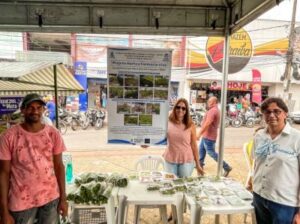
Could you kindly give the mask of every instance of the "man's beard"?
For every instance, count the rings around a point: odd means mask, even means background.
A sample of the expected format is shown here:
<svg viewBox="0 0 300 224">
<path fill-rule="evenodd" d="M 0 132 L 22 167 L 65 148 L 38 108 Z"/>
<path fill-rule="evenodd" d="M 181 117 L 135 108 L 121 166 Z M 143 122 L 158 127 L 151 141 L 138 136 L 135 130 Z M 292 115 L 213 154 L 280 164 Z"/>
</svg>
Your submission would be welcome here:
<svg viewBox="0 0 300 224">
<path fill-rule="evenodd" d="M 40 123 L 42 119 L 41 117 L 37 117 L 39 118 L 32 116 L 27 116 L 29 117 L 25 117 L 26 124 L 27 123 L 33 124 L 36 123 Z"/>
</svg>

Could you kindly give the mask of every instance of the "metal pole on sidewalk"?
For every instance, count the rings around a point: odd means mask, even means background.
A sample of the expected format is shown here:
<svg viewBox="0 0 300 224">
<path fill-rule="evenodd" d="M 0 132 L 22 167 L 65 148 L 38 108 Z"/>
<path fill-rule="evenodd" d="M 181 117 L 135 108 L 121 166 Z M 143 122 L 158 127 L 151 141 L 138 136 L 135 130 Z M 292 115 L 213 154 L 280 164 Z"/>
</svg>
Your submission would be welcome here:
<svg viewBox="0 0 300 224">
<path fill-rule="evenodd" d="M 224 44 L 223 67 L 222 87 L 221 96 L 221 108 L 220 119 L 219 140 L 219 153 L 218 162 L 217 177 L 220 177 L 222 174 L 223 163 L 224 151 L 224 147 L 225 117 L 226 108 L 227 92 L 228 73 L 229 61 L 229 46 L 230 42 L 229 23 L 229 17 L 230 13 L 229 9 L 227 9 L 226 16 L 225 38 Z"/>
<path fill-rule="evenodd" d="M 284 74 L 285 84 L 286 82 L 284 89 L 284 100 L 288 101 L 289 99 L 290 101 L 291 95 L 289 94 L 291 79 L 291 66 L 292 66 L 294 50 L 293 51 L 295 39 L 295 22 L 296 16 L 297 0 L 294 0 L 292 16 L 290 27 L 289 42 L 288 50 L 286 56 L 286 60 L 287 60 Z"/>
<path fill-rule="evenodd" d="M 58 109 L 58 95 L 57 80 L 57 65 L 55 65 L 57 64 L 53 65 L 54 79 L 54 93 L 55 97 L 54 95 L 55 99 L 55 114 L 56 122 L 55 124 L 57 129 L 59 129 L 59 124 Z"/>
</svg>

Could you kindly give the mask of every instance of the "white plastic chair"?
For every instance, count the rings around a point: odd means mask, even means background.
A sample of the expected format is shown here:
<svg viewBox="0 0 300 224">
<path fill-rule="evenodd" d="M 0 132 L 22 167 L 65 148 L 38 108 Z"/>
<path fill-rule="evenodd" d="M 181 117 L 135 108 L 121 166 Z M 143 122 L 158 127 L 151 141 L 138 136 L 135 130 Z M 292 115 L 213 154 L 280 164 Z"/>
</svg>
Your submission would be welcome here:
<svg viewBox="0 0 300 224">
<path fill-rule="evenodd" d="M 165 164 L 163 157 L 156 155 L 146 155 L 141 157 L 136 161 L 135 166 L 135 170 L 138 171 L 142 170 L 145 171 L 153 171 L 164 170 Z M 156 205 L 158 206 L 152 205 L 135 205 L 134 212 L 135 223 L 139 223 L 140 215 L 142 207 L 143 208 L 159 208 L 161 217 L 163 222 L 163 223 L 167 223 L 167 207 L 164 205 Z"/>
<path fill-rule="evenodd" d="M 163 157 L 156 155 L 146 155 L 141 157 L 136 161 L 135 166 L 135 170 L 138 171 L 142 170 L 149 171 L 157 171 L 160 169 L 160 165 L 163 171 L 165 165 L 165 161 L 164 161 Z"/>
<path fill-rule="evenodd" d="M 246 185 L 250 179 L 252 175 L 252 165 L 250 160 L 250 156 L 252 156 L 248 154 L 248 148 L 249 142 L 245 143 L 244 142 L 243 149 L 243 150 L 246 162 L 248 169 L 248 173 L 246 181 Z"/>
</svg>

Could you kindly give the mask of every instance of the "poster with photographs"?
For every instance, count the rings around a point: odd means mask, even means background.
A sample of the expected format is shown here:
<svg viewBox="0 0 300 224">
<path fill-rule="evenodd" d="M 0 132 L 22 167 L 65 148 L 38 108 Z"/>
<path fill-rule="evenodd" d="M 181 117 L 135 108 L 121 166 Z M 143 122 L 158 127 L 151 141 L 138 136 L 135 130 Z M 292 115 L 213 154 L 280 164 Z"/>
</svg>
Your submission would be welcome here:
<svg viewBox="0 0 300 224">
<path fill-rule="evenodd" d="M 169 49 L 153 49 L 131 48 L 108 48 L 107 56 L 108 80 L 108 143 L 147 145 L 166 145 L 166 137 L 169 105 L 168 104 L 169 87 L 171 70 L 172 51 Z"/>
</svg>

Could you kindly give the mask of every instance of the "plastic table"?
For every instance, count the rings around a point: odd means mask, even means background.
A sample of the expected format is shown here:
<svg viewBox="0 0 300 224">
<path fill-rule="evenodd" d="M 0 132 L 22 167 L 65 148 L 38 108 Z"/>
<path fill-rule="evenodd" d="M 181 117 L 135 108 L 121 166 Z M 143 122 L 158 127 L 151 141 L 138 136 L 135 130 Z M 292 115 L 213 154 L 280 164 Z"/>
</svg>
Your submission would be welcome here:
<svg viewBox="0 0 300 224">
<path fill-rule="evenodd" d="M 147 191 L 147 183 L 141 183 L 136 180 L 131 180 L 126 188 L 119 188 L 118 195 L 119 202 L 118 213 L 118 222 L 116 223 L 123 224 L 126 216 L 125 212 L 128 205 L 172 205 L 173 212 L 176 212 L 177 224 L 183 224 L 183 205 L 184 195 L 182 192 L 178 192 L 172 195 L 164 195 L 157 191 Z"/>
<path fill-rule="evenodd" d="M 240 214 L 251 213 L 252 220 L 252 224 L 256 224 L 256 219 L 255 215 L 254 208 L 251 203 L 252 203 L 252 200 L 246 201 L 244 201 L 244 205 L 237 206 L 233 206 L 228 203 L 227 205 L 220 205 L 216 206 L 212 205 L 202 205 L 198 203 L 195 199 L 195 196 L 190 196 L 189 194 L 185 194 L 185 201 L 190 209 L 191 216 L 190 220 L 190 224 L 197 224 L 201 223 L 201 217 L 204 215 L 216 215 L 215 222 L 215 223 L 219 223 L 219 215 L 224 214 L 228 215 L 228 223 L 232 223 L 231 219 L 231 215 L 236 214 Z M 222 183 L 215 182 L 214 187 L 218 188 L 218 186 Z"/>
</svg>

